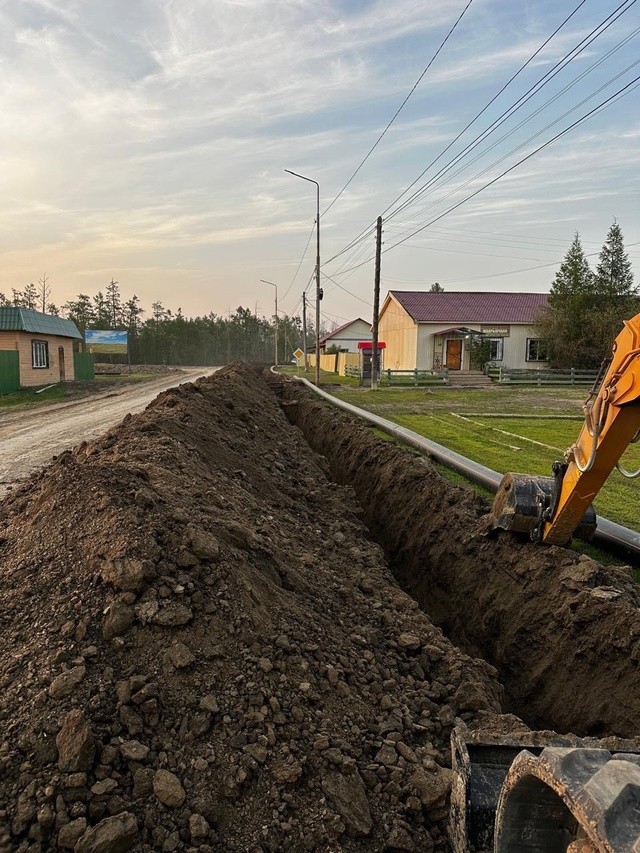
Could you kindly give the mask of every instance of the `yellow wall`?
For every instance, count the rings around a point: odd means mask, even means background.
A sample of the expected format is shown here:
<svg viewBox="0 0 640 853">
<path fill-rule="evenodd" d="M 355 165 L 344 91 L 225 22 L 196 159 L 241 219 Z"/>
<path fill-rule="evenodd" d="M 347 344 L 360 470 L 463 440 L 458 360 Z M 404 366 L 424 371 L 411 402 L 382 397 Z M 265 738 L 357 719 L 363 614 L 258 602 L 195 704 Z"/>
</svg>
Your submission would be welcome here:
<svg viewBox="0 0 640 853">
<path fill-rule="evenodd" d="M 359 353 L 348 352 L 346 353 L 339 353 L 338 360 L 338 373 L 343 376 L 346 375 L 346 366 L 358 368 L 360 363 L 360 357 Z"/>
<path fill-rule="evenodd" d="M 74 380 L 73 343 L 71 338 L 16 331 L 5 331 L 0 333 L 0 349 L 18 351 L 20 366 L 20 384 L 24 387 L 45 385 L 61 381 L 59 353 L 57 348 L 64 347 L 65 381 Z M 32 368 L 32 349 L 31 342 L 35 340 L 47 341 L 49 353 L 49 368 Z"/>
<path fill-rule="evenodd" d="M 321 355 L 320 364 L 321 370 L 333 373 L 337 373 L 342 376 L 346 375 L 346 366 L 353 366 L 358 367 L 360 362 L 360 357 L 359 353 L 342 352 L 337 354 Z M 309 353 L 308 358 L 309 368 L 315 368 L 315 353 Z M 298 359 L 298 366 L 303 368 L 304 362 L 304 358 Z"/>
<path fill-rule="evenodd" d="M 378 340 L 386 342 L 386 349 L 383 356 L 385 369 L 398 370 L 412 370 L 416 368 L 417 343 L 417 325 L 408 314 L 391 295 L 379 319 Z"/>
<path fill-rule="evenodd" d="M 327 372 L 335 373 L 337 364 L 337 354 L 323 355 L 321 352 L 320 359 L 320 369 Z M 308 361 L 310 368 L 315 368 L 316 363 L 315 358 L 315 353 L 310 353 L 308 356 Z M 303 359 L 301 359 L 299 364 L 303 365 Z"/>
</svg>

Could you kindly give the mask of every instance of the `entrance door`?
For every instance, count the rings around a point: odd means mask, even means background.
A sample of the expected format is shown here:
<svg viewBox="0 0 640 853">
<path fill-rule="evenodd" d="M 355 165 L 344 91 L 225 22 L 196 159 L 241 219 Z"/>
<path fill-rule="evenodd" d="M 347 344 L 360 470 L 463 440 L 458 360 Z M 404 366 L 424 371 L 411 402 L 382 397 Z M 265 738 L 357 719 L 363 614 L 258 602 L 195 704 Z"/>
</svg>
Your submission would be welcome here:
<svg viewBox="0 0 640 853">
<path fill-rule="evenodd" d="M 461 370 L 462 354 L 462 339 L 448 339 L 446 342 L 446 368 L 452 370 Z"/>
<path fill-rule="evenodd" d="M 60 377 L 60 381 L 65 381 L 65 363 L 64 348 L 61 346 L 59 346 L 58 351 L 59 365 Z"/>
</svg>

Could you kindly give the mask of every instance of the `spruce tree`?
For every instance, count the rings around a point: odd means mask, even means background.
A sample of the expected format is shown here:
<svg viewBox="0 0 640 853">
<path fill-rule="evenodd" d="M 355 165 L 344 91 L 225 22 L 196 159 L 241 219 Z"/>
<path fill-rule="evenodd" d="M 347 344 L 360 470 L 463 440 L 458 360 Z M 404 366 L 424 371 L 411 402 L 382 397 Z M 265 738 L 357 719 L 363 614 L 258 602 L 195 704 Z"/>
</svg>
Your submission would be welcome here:
<svg viewBox="0 0 640 853">
<path fill-rule="evenodd" d="M 597 294 L 603 298 L 612 300 L 637 296 L 637 289 L 633 285 L 633 276 L 630 262 L 624 248 L 622 230 L 615 219 L 607 235 L 606 241 L 601 251 L 596 271 L 596 277 L 595 282 Z"/>
<path fill-rule="evenodd" d="M 544 339 L 552 367 L 597 368 L 610 353 L 612 343 L 622 327 L 625 320 L 639 312 L 640 305 L 629 262 L 624 250 L 620 226 L 614 221 L 602 250 L 595 276 L 590 270 L 577 233 L 551 287 L 548 307 L 539 318 L 539 334 Z"/>
<path fill-rule="evenodd" d="M 594 285 L 594 277 L 583 250 L 578 232 L 576 232 L 572 243 L 556 275 L 550 290 L 549 304 L 553 307 L 557 307 L 561 304 L 573 301 L 577 297 L 589 296 L 593 293 Z"/>
</svg>

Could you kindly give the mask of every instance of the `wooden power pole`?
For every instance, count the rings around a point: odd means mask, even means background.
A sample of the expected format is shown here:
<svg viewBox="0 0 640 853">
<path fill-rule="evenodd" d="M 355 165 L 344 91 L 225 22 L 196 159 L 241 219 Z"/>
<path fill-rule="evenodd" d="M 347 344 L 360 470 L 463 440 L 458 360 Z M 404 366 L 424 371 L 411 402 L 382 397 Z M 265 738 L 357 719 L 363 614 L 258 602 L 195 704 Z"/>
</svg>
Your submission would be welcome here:
<svg viewBox="0 0 640 853">
<path fill-rule="evenodd" d="M 382 227 L 382 217 L 378 216 L 376 226 L 376 244 L 374 286 L 373 321 L 372 340 L 371 390 L 377 390 L 377 372 L 379 364 L 378 343 L 378 322 L 380 287 L 381 263 Z"/>
</svg>

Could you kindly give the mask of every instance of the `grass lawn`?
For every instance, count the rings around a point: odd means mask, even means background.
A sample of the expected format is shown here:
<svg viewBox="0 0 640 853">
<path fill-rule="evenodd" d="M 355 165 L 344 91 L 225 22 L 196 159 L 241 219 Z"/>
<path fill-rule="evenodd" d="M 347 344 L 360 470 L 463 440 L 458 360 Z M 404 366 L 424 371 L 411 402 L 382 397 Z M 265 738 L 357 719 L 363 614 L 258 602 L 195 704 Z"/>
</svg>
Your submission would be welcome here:
<svg viewBox="0 0 640 853">
<path fill-rule="evenodd" d="M 37 389 L 27 388 L 10 394 L 0 395 L 0 408 L 11 408 L 19 406 L 34 406 L 45 403 L 55 402 L 63 399 L 65 395 L 64 386 L 59 383 L 36 394 Z"/>
<path fill-rule="evenodd" d="M 63 383 L 57 383 L 38 393 L 36 388 L 26 388 L 10 394 L 0 395 L 0 408 L 34 407 L 42 404 L 65 401 L 91 395 L 96 392 L 102 392 L 109 386 L 149 381 L 158 378 L 158 374 L 148 373 L 132 373 L 134 374 L 106 375 L 97 374 L 94 381 L 83 381 Z"/>
<path fill-rule="evenodd" d="M 578 436 L 583 420 L 581 404 L 586 396 L 585 388 L 496 388 L 480 389 L 380 390 L 373 392 L 360 389 L 335 391 L 338 397 L 393 421 L 499 472 L 512 471 L 533 474 L 551 475 L 551 465 Z M 626 480 L 615 470 L 595 500 L 597 513 L 640 532 L 640 481 Z M 632 445 L 623 456 L 624 467 L 634 470 L 640 467 L 640 445 Z"/>
<path fill-rule="evenodd" d="M 333 386 L 338 385 L 356 388 L 358 385 L 358 379 L 354 377 L 341 376 L 332 372 L 327 372 L 320 369 L 320 386 L 330 385 Z M 315 368 L 311 368 L 307 371 L 294 365 L 278 366 L 277 371 L 286 376 L 298 376 L 315 383 Z"/>
</svg>

